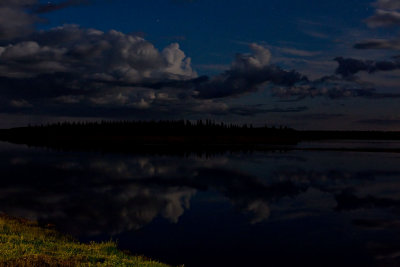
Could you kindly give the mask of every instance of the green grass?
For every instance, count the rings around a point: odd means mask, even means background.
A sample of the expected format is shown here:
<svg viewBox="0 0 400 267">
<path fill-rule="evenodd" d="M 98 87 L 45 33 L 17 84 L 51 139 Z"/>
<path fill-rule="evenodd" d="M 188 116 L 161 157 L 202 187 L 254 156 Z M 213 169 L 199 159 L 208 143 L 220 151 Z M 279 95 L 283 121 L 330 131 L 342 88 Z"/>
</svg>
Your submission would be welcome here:
<svg viewBox="0 0 400 267">
<path fill-rule="evenodd" d="M 118 250 L 116 243 L 112 242 L 108 242 L 98 243 L 92 242 L 88 244 L 80 243 L 75 240 L 52 229 L 43 227 L 39 227 L 37 223 L 22 219 L 14 218 L 4 215 L 0 215 L 0 266 L 132 266 L 155 267 L 167 267 L 168 265 L 157 262 L 141 256 L 133 256 Z"/>
</svg>

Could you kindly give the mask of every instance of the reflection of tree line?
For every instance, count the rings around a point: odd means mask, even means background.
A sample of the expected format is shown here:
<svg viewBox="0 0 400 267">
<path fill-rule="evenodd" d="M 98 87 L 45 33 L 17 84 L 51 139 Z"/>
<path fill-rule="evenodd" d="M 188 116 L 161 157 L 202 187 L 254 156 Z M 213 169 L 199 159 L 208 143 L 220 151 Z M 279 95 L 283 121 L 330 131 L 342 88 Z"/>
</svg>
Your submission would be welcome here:
<svg viewBox="0 0 400 267">
<path fill-rule="evenodd" d="M 179 160 L 161 157 L 153 159 L 135 158 L 121 161 L 112 157 L 100 160 L 95 158 L 85 158 L 68 161 L 47 156 L 37 159 L 29 158 L 10 159 L 11 165 L 2 165 L 3 177 L 12 179 L 4 180 L 0 193 L 1 199 L 0 209 L 14 215 L 24 216 L 24 212 L 42 221 L 56 223 L 69 233 L 84 234 L 117 233 L 132 229 L 137 229 L 149 223 L 159 216 L 176 223 L 190 205 L 190 200 L 196 192 L 212 191 L 226 197 L 239 211 L 250 214 L 252 223 L 264 222 L 270 215 L 270 204 L 280 205 L 280 199 L 289 198 L 295 202 L 297 196 L 305 193 L 311 188 L 328 193 L 337 201 L 336 211 L 369 208 L 400 207 L 399 201 L 390 199 L 384 200 L 372 197 L 362 198 L 355 195 L 351 181 L 366 181 L 364 173 L 322 172 L 310 172 L 299 170 L 291 171 L 279 171 L 264 179 L 228 168 L 223 161 L 213 166 L 205 166 L 209 162 L 191 158 Z M 372 182 L 376 175 L 400 176 L 397 172 L 369 172 L 368 182 Z"/>
</svg>

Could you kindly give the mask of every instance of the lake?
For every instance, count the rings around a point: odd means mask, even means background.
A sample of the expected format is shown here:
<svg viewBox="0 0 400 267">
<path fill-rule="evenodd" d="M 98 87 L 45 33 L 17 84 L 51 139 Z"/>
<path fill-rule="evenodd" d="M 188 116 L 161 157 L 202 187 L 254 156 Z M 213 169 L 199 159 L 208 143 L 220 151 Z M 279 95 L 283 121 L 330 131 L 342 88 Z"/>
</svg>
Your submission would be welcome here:
<svg viewBox="0 0 400 267">
<path fill-rule="evenodd" d="M 121 249 L 144 255 L 170 264 L 190 266 L 296 266 L 300 264 L 306 266 L 400 266 L 400 153 L 335 151 L 324 150 L 318 151 L 294 150 L 223 153 L 172 155 L 83 152 L 66 152 L 4 143 L 0 143 L 0 210 L 10 215 L 39 221 L 44 224 L 54 224 L 58 230 L 71 235 L 82 241 L 117 240 Z M 400 143 L 392 142 L 345 142 L 311 143 L 301 144 L 298 148 L 333 147 L 369 147 L 400 148 Z"/>
</svg>

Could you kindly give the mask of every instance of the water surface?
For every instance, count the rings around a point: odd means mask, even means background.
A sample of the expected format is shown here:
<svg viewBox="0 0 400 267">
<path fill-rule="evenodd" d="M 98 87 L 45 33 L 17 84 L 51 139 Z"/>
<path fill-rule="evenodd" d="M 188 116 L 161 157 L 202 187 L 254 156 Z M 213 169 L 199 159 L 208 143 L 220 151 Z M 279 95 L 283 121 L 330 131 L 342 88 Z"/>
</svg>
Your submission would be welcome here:
<svg viewBox="0 0 400 267">
<path fill-rule="evenodd" d="M 145 255 L 172 264 L 184 264 L 188 266 L 292 266 L 300 264 L 307 266 L 400 266 L 400 153 L 379 153 L 332 151 L 302 151 L 230 153 L 214 155 L 199 155 L 175 156 L 147 154 L 106 154 L 90 152 L 65 152 L 0 143 L 0 167 L 1 171 L 0 210 L 9 214 L 36 220 L 44 224 L 55 224 L 58 229 L 84 241 L 117 239 L 122 249 Z M 399 145 L 386 142 L 383 146 L 394 147 Z M 361 145 L 356 143 L 348 143 L 349 147 Z"/>
</svg>

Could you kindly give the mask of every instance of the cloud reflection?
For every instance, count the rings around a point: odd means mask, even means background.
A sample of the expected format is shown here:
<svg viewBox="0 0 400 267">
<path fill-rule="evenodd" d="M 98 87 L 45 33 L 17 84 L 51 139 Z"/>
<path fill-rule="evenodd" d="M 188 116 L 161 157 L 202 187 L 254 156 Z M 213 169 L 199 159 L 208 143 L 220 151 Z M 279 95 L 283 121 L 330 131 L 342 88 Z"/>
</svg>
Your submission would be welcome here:
<svg viewBox="0 0 400 267">
<path fill-rule="evenodd" d="M 389 209 L 395 214 L 400 214 L 400 201 L 395 197 L 400 185 L 393 179 L 399 176 L 400 172 L 373 170 L 366 171 L 316 170 L 306 168 L 307 160 L 298 161 L 295 157 L 284 157 L 279 160 L 295 164 L 298 168 L 274 168 L 268 172 L 253 174 L 254 169 L 240 168 L 237 163 L 245 156 L 235 155 L 221 155 L 210 159 L 195 157 L 122 155 L 87 153 L 62 153 L 39 150 L 22 153 L 18 151 L 0 151 L 0 155 L 3 160 L 0 164 L 3 174 L 2 185 L 0 189 L 0 210 L 16 216 L 27 217 L 45 223 L 54 223 L 66 232 L 80 236 L 89 236 L 105 234 L 113 235 L 127 231 L 139 229 L 151 223 L 157 218 L 163 218 L 173 223 L 178 223 L 180 219 L 190 207 L 191 201 L 196 194 L 205 192 L 218 195 L 229 202 L 240 213 L 247 214 L 249 223 L 255 224 L 268 221 L 287 220 L 321 214 L 327 211 L 343 212 L 364 210 Z M 368 223 L 363 217 L 354 219 L 354 226 L 365 227 Z M 253 155 L 253 163 L 262 166 L 265 162 Z M 374 221 L 374 223 L 386 228 L 384 222 Z M 377 187 L 376 177 L 383 178 Z M 270 161 L 274 159 L 265 156 L 264 160 Z"/>
</svg>

